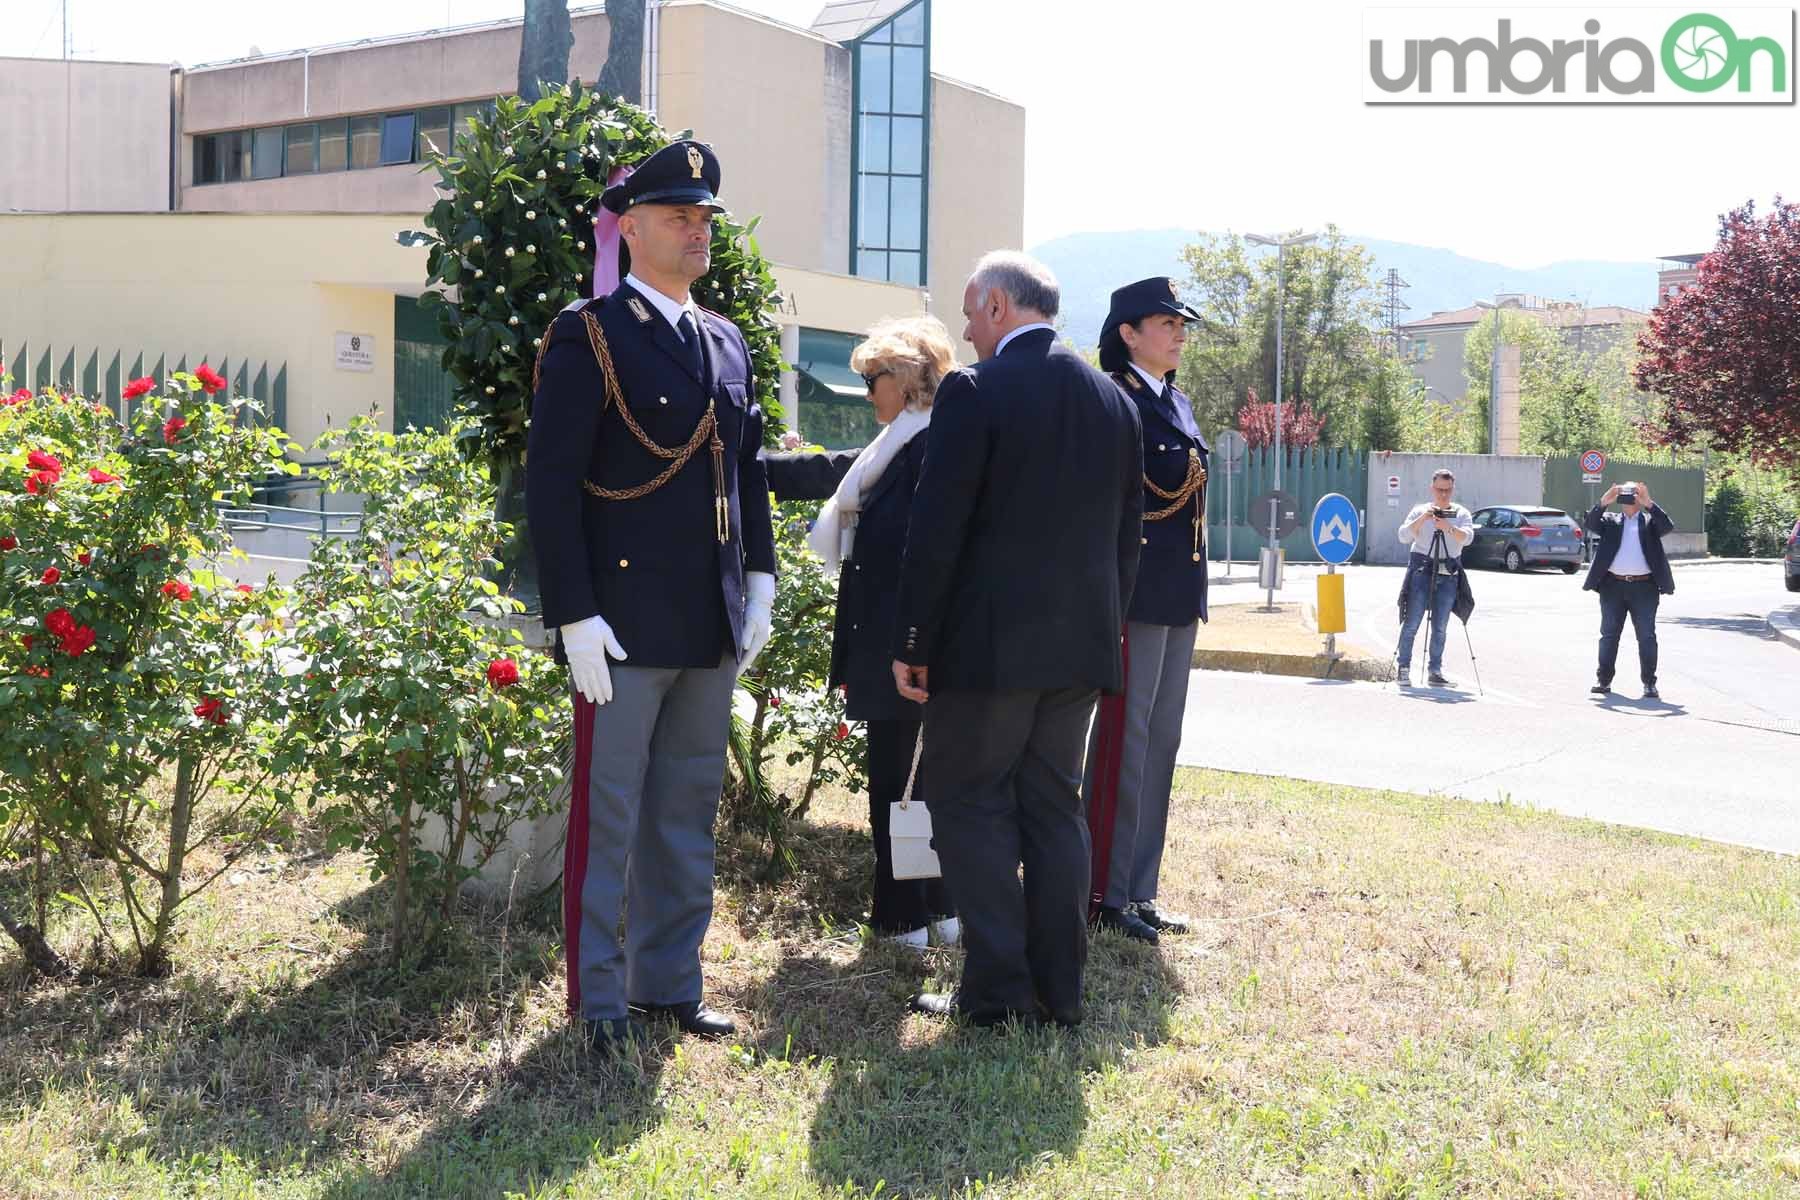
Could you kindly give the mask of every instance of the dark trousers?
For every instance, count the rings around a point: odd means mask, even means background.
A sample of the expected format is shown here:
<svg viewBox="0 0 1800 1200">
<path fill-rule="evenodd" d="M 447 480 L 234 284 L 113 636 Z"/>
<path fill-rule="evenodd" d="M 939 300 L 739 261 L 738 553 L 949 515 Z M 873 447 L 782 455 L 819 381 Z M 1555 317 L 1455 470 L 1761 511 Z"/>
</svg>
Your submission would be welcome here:
<svg viewBox="0 0 1800 1200">
<path fill-rule="evenodd" d="M 1646 687 L 1656 685 L 1658 648 L 1655 626 L 1659 595 L 1654 579 L 1627 581 L 1609 577 L 1598 588 L 1601 610 L 1601 618 L 1597 678 L 1602 685 L 1610 686 L 1614 676 L 1618 649 L 1626 618 L 1628 613 L 1637 639 L 1641 681 Z"/>
<path fill-rule="evenodd" d="M 946 883 L 961 912 L 966 957 L 958 1008 L 975 1019 L 1041 1013 L 1063 1022 L 1080 1021 L 1086 946 L 1091 843 L 1079 792 L 1084 744 L 1097 693 L 1088 689 L 937 692 L 926 706 L 922 770 L 929 783 L 934 836 Z"/>
<path fill-rule="evenodd" d="M 955 915 L 950 894 L 942 879 L 896 880 L 893 875 L 889 820 L 891 804 L 903 798 L 921 728 L 920 720 L 872 720 L 866 723 L 868 789 L 875 858 L 871 926 L 880 933 L 903 933 L 923 928 L 928 922 Z M 913 794 L 935 812 L 935 802 L 924 786 L 922 777 Z"/>
</svg>

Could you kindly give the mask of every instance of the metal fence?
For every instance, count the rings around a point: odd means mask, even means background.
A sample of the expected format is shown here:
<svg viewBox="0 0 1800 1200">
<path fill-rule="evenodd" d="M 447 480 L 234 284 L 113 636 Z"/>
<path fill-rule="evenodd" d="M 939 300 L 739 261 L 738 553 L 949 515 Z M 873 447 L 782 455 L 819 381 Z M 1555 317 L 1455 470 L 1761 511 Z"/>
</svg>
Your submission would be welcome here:
<svg viewBox="0 0 1800 1200">
<path fill-rule="evenodd" d="M 287 417 L 287 364 L 232 359 L 228 356 L 153 355 L 140 349 L 104 351 L 96 348 L 33 346 L 25 342 L 13 344 L 0 337 L 0 357 L 13 377 L 13 386 L 39 391 L 50 386 L 106 404 L 123 419 L 132 416 L 122 395 L 123 387 L 134 379 L 148 376 L 156 380 L 158 394 L 170 376 L 207 364 L 230 383 L 230 394 L 255 398 L 261 411 L 257 422 L 285 428 Z M 154 402 L 154 393 L 139 403 Z"/>
<path fill-rule="evenodd" d="M 1258 511 L 1251 511 L 1251 501 L 1270 492 L 1274 481 L 1275 455 L 1272 448 L 1247 451 L 1240 467 L 1233 472 L 1215 451 L 1207 485 L 1208 546 L 1210 559 L 1222 562 L 1228 555 L 1237 560 L 1254 559 L 1268 536 L 1268 510 L 1266 504 Z M 1279 541 L 1290 562 L 1318 562 L 1307 525 L 1319 497 L 1335 492 L 1343 494 L 1362 510 L 1366 491 L 1367 451 L 1311 448 L 1284 451 L 1280 490 L 1294 497 L 1300 526 Z M 1365 549 L 1359 545 L 1355 557 L 1360 562 Z M 1229 475 L 1230 510 L 1226 508 Z"/>
<path fill-rule="evenodd" d="M 1603 473 L 1603 483 L 1583 484 L 1579 456 L 1546 456 L 1544 478 L 1544 503 L 1579 515 L 1593 506 L 1610 484 L 1626 480 L 1642 481 L 1650 488 L 1654 500 L 1672 519 L 1677 530 L 1696 534 L 1704 529 L 1705 472 L 1703 468 L 1616 461 L 1609 462 Z"/>
</svg>

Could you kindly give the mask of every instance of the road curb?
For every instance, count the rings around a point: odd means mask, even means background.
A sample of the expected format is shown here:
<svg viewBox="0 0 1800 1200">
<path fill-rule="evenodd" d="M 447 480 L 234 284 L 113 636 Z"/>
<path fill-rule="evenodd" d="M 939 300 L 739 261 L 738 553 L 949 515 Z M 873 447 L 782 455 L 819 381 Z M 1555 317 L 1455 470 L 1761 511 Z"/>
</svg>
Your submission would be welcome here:
<svg viewBox="0 0 1800 1200">
<path fill-rule="evenodd" d="M 1775 610 L 1767 615 L 1766 623 L 1779 639 L 1794 648 L 1800 649 L 1800 605 L 1795 607 Z"/>
<path fill-rule="evenodd" d="M 1393 679 L 1390 662 L 1352 653 L 1330 658 L 1323 654 L 1303 655 L 1275 652 L 1215 649 L 1195 649 L 1192 663 L 1193 668 L 1326 679 L 1383 682 Z"/>
</svg>

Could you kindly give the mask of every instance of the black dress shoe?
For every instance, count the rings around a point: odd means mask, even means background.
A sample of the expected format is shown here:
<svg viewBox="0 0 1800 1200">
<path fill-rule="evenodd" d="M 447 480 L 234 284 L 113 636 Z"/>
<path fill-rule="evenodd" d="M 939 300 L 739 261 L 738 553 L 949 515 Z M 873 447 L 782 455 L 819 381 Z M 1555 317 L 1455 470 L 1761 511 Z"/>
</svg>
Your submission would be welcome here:
<svg viewBox="0 0 1800 1200">
<path fill-rule="evenodd" d="M 671 1021 L 683 1032 L 703 1037 L 720 1038 L 732 1036 L 736 1031 L 735 1023 L 724 1014 L 708 1007 L 700 1000 L 670 1005 L 632 1005 L 633 1009 L 640 1012 L 649 1020 Z"/>
<path fill-rule="evenodd" d="M 1609 684 L 1597 683 L 1590 688 L 1590 693 L 1597 695 L 1609 695 L 1611 690 Z"/>
<path fill-rule="evenodd" d="M 1140 901 L 1133 906 L 1135 913 L 1140 920 L 1159 933 L 1184 934 L 1189 931 L 1189 920 L 1185 914 L 1165 913 L 1159 910 L 1153 901 Z"/>
<path fill-rule="evenodd" d="M 1026 1027 L 1032 1027 L 1045 1023 L 1041 1013 L 1006 1009 L 966 1012 L 959 1006 L 959 996 L 955 993 L 939 993 L 921 992 L 914 996 L 909 1005 L 911 1011 L 931 1016 L 950 1019 L 975 1028 L 991 1028 L 1011 1023 Z"/>
<path fill-rule="evenodd" d="M 1657 688 L 1653 685 L 1645 685 L 1643 693 L 1643 698 L 1647 700 L 1660 700 L 1660 694 Z"/>
<path fill-rule="evenodd" d="M 1159 942 L 1159 936 L 1157 930 L 1138 917 L 1135 912 L 1120 908 L 1101 906 L 1096 921 L 1099 928 L 1112 930 L 1132 939 L 1155 945 Z"/>
<path fill-rule="evenodd" d="M 940 993 L 922 992 L 913 996 L 909 1006 L 911 1011 L 927 1015 L 944 1018 L 953 1018 L 957 1016 L 956 995 L 952 993 Z"/>
<path fill-rule="evenodd" d="M 622 1051 L 645 1043 L 647 1039 L 646 1032 L 627 1017 L 608 1019 L 589 1019 L 584 1021 L 590 1049 L 597 1052 Z"/>
</svg>

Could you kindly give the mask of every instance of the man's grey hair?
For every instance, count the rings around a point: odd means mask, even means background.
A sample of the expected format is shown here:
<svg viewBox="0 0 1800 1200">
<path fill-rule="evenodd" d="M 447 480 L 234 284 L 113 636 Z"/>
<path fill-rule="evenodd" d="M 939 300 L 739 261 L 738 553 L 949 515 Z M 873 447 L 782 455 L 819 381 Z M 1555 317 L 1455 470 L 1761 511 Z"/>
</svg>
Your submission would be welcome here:
<svg viewBox="0 0 1800 1200">
<path fill-rule="evenodd" d="M 1456 479 L 1454 472 L 1447 468 L 1441 467 L 1435 470 L 1431 478 L 1434 483 L 1440 479 L 1447 479 L 1454 483 Z"/>
<path fill-rule="evenodd" d="M 1046 265 L 1023 253 L 1014 251 L 993 251 L 980 258 L 971 279 L 978 297 L 993 288 L 1006 294 L 1014 306 L 1040 314 L 1047 320 L 1054 319 L 1059 311 L 1060 287 L 1054 275 Z"/>
</svg>

